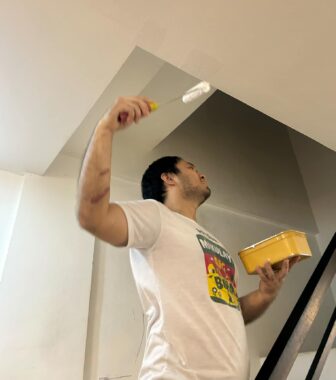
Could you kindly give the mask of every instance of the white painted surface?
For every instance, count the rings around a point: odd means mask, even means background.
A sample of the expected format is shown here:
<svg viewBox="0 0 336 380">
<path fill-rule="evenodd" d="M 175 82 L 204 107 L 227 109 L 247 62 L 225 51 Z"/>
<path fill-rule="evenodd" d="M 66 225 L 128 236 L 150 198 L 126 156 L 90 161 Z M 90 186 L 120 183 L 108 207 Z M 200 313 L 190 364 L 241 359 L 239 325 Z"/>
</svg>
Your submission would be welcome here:
<svg viewBox="0 0 336 380">
<path fill-rule="evenodd" d="M 195 77 L 208 81 L 215 87 L 233 96 L 330 147 L 336 150 L 336 137 L 334 130 L 336 115 L 334 104 L 336 86 L 335 82 L 336 52 L 333 48 L 335 31 L 335 2 L 328 0 L 321 3 L 311 0 L 299 0 L 289 3 L 263 0 L 256 3 L 239 0 L 231 2 L 215 0 L 210 5 L 200 0 L 194 0 L 161 2 L 150 0 L 142 7 L 137 1 L 83 0 L 49 2 L 38 0 L 3 0 L 0 4 L 0 46 L 1 55 L 0 86 L 0 125 L 2 138 L 0 144 L 0 167 L 7 170 L 43 174 L 109 84 L 133 49 L 138 46 L 144 49 Z"/>
<path fill-rule="evenodd" d="M 308 199 L 307 194 L 288 135 L 287 128 L 283 125 L 220 92 L 216 93 L 145 157 L 148 164 L 154 159 L 164 155 L 178 155 L 195 164 L 199 170 L 205 174 L 213 193 L 207 203 L 226 208 L 230 208 L 287 226 L 291 226 L 304 231 L 315 233 L 317 230 Z"/>
<path fill-rule="evenodd" d="M 95 242 L 94 265 L 90 304 L 90 312 L 86 353 L 84 380 L 94 380 L 104 376 L 111 377 L 125 375 L 133 375 L 129 379 L 136 379 L 136 374 L 142 359 L 145 339 L 144 323 L 142 309 L 132 276 L 127 249 L 119 249 L 100 241 Z M 138 185 L 112 177 L 111 199 L 125 200 L 132 199 L 139 199 L 140 195 Z"/>
<path fill-rule="evenodd" d="M 16 174 L 0 170 L 0 285 L 5 265 L 13 229 L 19 204 L 24 177 Z"/>
<path fill-rule="evenodd" d="M 290 137 L 292 142 L 309 199 L 312 210 L 319 232 L 317 236 L 317 240 L 321 252 L 323 253 L 336 232 L 336 152 L 331 150 L 312 140 L 303 136 L 297 132 L 291 130 Z M 334 297 L 336 301 L 336 280 L 334 279 L 332 286 Z"/>
<path fill-rule="evenodd" d="M 51 380 L 66 380 L 81 379 L 83 375 L 84 358 L 91 279 L 93 247 L 94 239 L 79 228 L 75 214 L 75 204 L 76 184 L 74 180 L 26 175 L 22 195 L 15 222 L 2 283 L 0 285 L 0 378 L 13 380 L 26 379 L 43 380 L 47 378 Z"/>
<path fill-rule="evenodd" d="M 0 101 L 1 133 L 0 166 L 11 171 L 30 172 L 42 175 L 80 123 L 134 47 L 132 39 L 125 35 L 121 36 L 118 30 L 103 17 L 79 0 L 57 3 L 33 0 L 28 3 L 20 1 L 6 1 L 0 3 L 0 33 L 1 59 L 0 82 L 1 92 Z M 117 46 L 117 51 L 106 46 Z"/>
</svg>

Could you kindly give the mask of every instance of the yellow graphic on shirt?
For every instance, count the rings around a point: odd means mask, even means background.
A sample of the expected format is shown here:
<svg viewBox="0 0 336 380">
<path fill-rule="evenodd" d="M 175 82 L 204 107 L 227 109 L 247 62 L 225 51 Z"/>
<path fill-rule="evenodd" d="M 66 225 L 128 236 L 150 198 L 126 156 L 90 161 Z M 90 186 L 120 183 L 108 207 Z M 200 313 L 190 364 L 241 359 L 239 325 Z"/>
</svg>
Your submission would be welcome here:
<svg viewBox="0 0 336 380">
<path fill-rule="evenodd" d="M 235 267 L 232 259 L 228 252 L 221 246 L 215 243 L 203 235 L 198 234 L 197 237 L 203 251 L 208 282 L 208 291 L 210 296 L 213 301 L 225 304 L 235 308 L 240 309 L 239 301 L 237 291 L 237 286 L 235 280 Z"/>
</svg>

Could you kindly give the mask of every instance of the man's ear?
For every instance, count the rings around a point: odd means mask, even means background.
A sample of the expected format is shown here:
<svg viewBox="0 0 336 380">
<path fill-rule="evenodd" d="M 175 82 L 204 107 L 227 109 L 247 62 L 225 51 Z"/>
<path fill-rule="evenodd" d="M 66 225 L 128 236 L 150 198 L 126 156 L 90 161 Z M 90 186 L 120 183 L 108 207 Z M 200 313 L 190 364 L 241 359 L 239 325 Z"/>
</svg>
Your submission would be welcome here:
<svg viewBox="0 0 336 380">
<path fill-rule="evenodd" d="M 174 185 L 175 183 L 175 181 L 173 175 L 170 173 L 162 173 L 161 176 L 161 178 L 166 185 L 169 186 Z"/>
</svg>

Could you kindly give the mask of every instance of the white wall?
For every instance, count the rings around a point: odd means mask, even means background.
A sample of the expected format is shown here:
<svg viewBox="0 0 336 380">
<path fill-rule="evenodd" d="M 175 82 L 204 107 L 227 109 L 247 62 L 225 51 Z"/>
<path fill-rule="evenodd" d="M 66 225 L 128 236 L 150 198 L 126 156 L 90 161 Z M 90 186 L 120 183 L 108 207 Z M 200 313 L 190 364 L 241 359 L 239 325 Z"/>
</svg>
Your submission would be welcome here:
<svg viewBox="0 0 336 380">
<path fill-rule="evenodd" d="M 130 266 L 128 250 L 124 248 L 116 248 L 106 243 L 97 240 L 95 245 L 93 279 L 91 293 L 90 310 L 84 380 L 94 380 L 100 377 L 112 377 L 132 375 L 129 379 L 137 379 L 136 375 L 143 356 L 144 330 L 144 322 L 142 309 L 134 282 Z M 111 199 L 125 200 L 140 199 L 139 185 L 116 178 L 112 178 Z"/>
<path fill-rule="evenodd" d="M 289 135 L 294 148 L 298 163 L 307 192 L 316 223 L 318 228 L 317 240 L 322 254 L 336 231 L 336 152 L 329 149 L 290 128 Z M 332 286 L 334 297 L 336 301 L 336 280 L 334 279 Z"/>
<path fill-rule="evenodd" d="M 187 119 L 151 152 L 147 159 L 149 163 L 154 159 L 164 155 L 178 155 L 196 164 L 198 168 L 208 177 L 209 184 L 213 191 L 209 203 L 226 208 L 230 208 L 268 220 L 275 221 L 279 224 L 289 224 L 301 230 L 316 233 L 317 229 L 306 191 L 286 127 L 280 123 L 227 95 L 217 91 L 195 112 Z"/>
<path fill-rule="evenodd" d="M 81 379 L 83 375 L 85 346 L 91 281 L 93 247 L 94 239 L 79 228 L 75 215 L 76 183 L 73 179 L 43 177 L 27 174 L 24 178 L 24 185 L 9 247 L 7 260 L 0 289 L 0 378 L 13 380 L 26 379 L 42 380 L 47 378 L 51 380 L 66 380 Z"/>
<path fill-rule="evenodd" d="M 85 359 L 84 380 L 96 380 L 101 377 L 111 377 L 133 375 L 128 379 L 135 380 L 143 356 L 144 330 L 144 322 L 142 309 L 136 289 L 130 267 L 128 249 L 118 249 L 97 239 L 94 248 L 94 253 L 89 315 Z M 72 178 L 78 176 L 81 160 L 67 155 L 60 155 L 49 168 L 46 174 L 61 178 L 66 177 Z M 111 199 L 122 200 L 138 199 L 141 197 L 138 184 L 113 177 L 111 183 Z"/>
<path fill-rule="evenodd" d="M 15 221 L 23 184 L 24 176 L 0 170 L 0 200 L 1 198 L 0 207 L 0 283 L 1 283 L 3 271 L 5 266 L 10 241 Z"/>
</svg>

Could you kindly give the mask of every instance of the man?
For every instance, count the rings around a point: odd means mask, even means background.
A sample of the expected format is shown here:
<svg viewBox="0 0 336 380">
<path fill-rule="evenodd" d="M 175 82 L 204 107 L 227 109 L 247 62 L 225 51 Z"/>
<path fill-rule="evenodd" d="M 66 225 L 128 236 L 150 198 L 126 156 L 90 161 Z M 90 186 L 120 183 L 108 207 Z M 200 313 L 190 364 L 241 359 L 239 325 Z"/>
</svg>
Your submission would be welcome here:
<svg viewBox="0 0 336 380">
<path fill-rule="evenodd" d="M 205 176 L 197 171 L 194 165 L 178 157 L 164 157 L 152 163 L 142 177 L 142 192 L 144 200 L 109 204 L 111 169 L 112 142 L 115 133 L 148 116 L 151 111 L 149 99 L 144 97 L 119 98 L 109 112 L 99 122 L 91 139 L 84 159 L 79 181 L 78 219 L 82 227 L 101 239 L 117 247 L 129 247 L 132 270 L 144 311 L 147 317 L 147 338 L 143 363 L 138 377 L 142 380 L 167 379 L 186 380 L 249 379 L 248 351 L 244 324 L 249 323 L 261 315 L 275 298 L 290 267 L 288 260 L 284 261 L 280 270 L 275 273 L 268 262 L 258 270 L 260 281 L 259 289 L 238 299 L 237 284 L 237 274 L 233 260 L 222 244 L 215 237 L 196 222 L 196 212 L 199 206 L 209 198 L 211 192 Z"/>
</svg>

